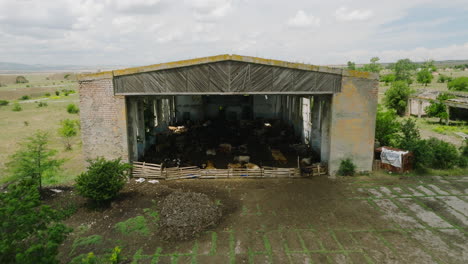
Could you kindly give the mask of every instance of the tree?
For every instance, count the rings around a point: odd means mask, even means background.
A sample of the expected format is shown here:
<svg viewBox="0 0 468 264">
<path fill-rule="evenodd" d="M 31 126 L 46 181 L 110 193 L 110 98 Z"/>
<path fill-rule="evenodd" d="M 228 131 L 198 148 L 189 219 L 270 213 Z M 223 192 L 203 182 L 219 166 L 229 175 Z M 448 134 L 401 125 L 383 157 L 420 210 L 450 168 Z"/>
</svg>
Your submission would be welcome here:
<svg viewBox="0 0 468 264">
<path fill-rule="evenodd" d="M 61 223 L 63 214 L 45 205 L 41 204 L 39 191 L 35 187 L 36 183 L 30 179 L 23 179 L 17 183 L 10 185 L 7 192 L 0 192 L 0 263 L 20 263 L 24 264 L 45 263 L 60 263 L 56 258 L 60 244 L 65 240 L 66 236 L 71 230 Z"/>
<path fill-rule="evenodd" d="M 416 123 L 413 119 L 409 118 L 408 118 L 401 123 L 401 132 L 400 136 L 398 140 L 398 147 L 402 149 L 410 150 L 414 150 L 414 148 L 417 144 L 417 143 L 420 139 L 420 133 Z"/>
<path fill-rule="evenodd" d="M 386 107 L 390 109 L 394 109 L 397 113 L 397 114 L 401 116 L 405 113 L 409 97 L 412 92 L 406 81 L 395 81 L 389 89 L 385 92 L 384 103 Z"/>
<path fill-rule="evenodd" d="M 374 57 L 370 59 L 370 64 L 367 64 L 363 66 L 362 70 L 365 71 L 370 72 L 379 73 L 382 67 L 381 66 L 378 62 L 380 59 L 378 57 Z"/>
<path fill-rule="evenodd" d="M 25 142 L 21 144 L 20 149 L 10 157 L 10 162 L 6 165 L 14 178 L 23 179 L 30 179 L 37 184 L 39 190 L 41 190 L 43 177 L 50 177 L 58 171 L 63 163 L 63 160 L 57 159 L 55 157 L 57 151 L 48 149 L 48 134 L 43 131 L 38 131 L 32 136 L 27 138 Z"/>
<path fill-rule="evenodd" d="M 430 72 L 428 68 L 422 68 L 417 74 L 417 82 L 423 84 L 427 87 L 428 84 L 432 82 L 433 76 L 431 72 Z"/>
<path fill-rule="evenodd" d="M 449 90 L 460 91 L 464 91 L 468 92 L 468 77 L 459 77 L 454 79 L 451 81 L 449 81 L 447 85 Z"/>
<path fill-rule="evenodd" d="M 444 102 L 444 101 L 455 97 L 446 93 L 442 93 L 437 96 L 436 100 L 431 100 L 430 105 L 425 108 L 425 110 L 426 114 L 430 117 L 437 117 L 440 119 L 439 122 L 441 124 L 444 119 L 447 123 L 448 121 L 449 116 L 448 114 L 447 107 Z"/>
<path fill-rule="evenodd" d="M 397 119 L 396 111 L 392 109 L 384 112 L 380 106 L 378 108 L 376 120 L 376 124 L 375 139 L 379 142 L 381 146 L 393 146 L 400 130 L 400 124 Z"/>
<path fill-rule="evenodd" d="M 413 82 L 412 81 L 411 78 L 411 74 L 414 69 L 415 71 L 415 66 L 413 62 L 409 59 L 400 59 L 393 65 L 393 69 L 395 73 L 395 77 L 396 81 L 405 81 L 409 83 Z"/>
<path fill-rule="evenodd" d="M 61 125 L 62 125 L 58 130 L 59 135 L 64 139 L 65 144 L 65 148 L 66 150 L 70 150 L 72 149 L 71 142 L 72 138 L 76 136 L 78 133 L 78 127 L 77 120 L 66 119 L 61 121 Z"/>
<path fill-rule="evenodd" d="M 101 157 L 96 159 L 87 161 L 90 163 L 86 172 L 78 176 L 75 187 L 79 194 L 90 199 L 97 204 L 101 204 L 115 198 L 123 187 L 125 183 L 126 177 L 131 165 L 125 163 L 121 163 L 121 159 L 107 160 Z"/>
<path fill-rule="evenodd" d="M 356 66 L 354 62 L 348 61 L 347 64 L 347 69 L 352 70 L 356 70 Z"/>
</svg>

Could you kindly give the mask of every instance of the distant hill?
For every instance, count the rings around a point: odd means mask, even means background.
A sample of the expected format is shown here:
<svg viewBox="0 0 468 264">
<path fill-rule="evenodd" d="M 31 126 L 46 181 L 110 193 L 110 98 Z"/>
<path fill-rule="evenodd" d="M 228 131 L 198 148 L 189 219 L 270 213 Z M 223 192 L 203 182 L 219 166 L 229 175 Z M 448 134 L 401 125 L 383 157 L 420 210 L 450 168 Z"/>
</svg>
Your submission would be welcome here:
<svg viewBox="0 0 468 264">
<path fill-rule="evenodd" d="M 106 65 L 92 66 L 68 65 L 54 65 L 32 64 L 26 64 L 6 62 L 0 62 L 0 73 L 7 74 L 23 73 L 42 72 L 93 72 L 120 68 L 125 67 L 129 67 L 127 66 Z"/>
</svg>

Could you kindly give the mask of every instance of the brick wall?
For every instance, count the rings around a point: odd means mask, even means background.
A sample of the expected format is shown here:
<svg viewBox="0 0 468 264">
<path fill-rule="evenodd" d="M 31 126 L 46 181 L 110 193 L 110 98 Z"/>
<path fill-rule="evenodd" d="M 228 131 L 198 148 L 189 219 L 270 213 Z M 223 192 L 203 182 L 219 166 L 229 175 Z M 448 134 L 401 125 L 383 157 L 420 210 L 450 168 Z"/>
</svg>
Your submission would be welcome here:
<svg viewBox="0 0 468 264">
<path fill-rule="evenodd" d="M 80 113 L 82 136 L 84 157 L 87 159 L 102 156 L 108 159 L 121 158 L 126 162 L 128 159 L 128 150 L 126 120 L 126 105 L 124 96 L 114 96 L 112 77 L 94 80 L 82 80 L 79 85 L 80 101 Z"/>
</svg>

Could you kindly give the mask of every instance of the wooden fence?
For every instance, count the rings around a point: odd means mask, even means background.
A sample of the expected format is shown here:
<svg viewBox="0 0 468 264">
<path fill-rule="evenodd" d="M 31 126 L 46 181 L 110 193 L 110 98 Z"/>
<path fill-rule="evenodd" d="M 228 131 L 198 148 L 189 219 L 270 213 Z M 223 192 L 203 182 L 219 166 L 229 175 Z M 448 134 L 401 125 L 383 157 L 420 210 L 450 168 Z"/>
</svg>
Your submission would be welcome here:
<svg viewBox="0 0 468 264">
<path fill-rule="evenodd" d="M 133 168 L 132 173 L 133 177 L 155 179 L 175 180 L 176 179 L 188 179 L 192 178 L 209 179 L 242 178 L 298 178 L 302 177 L 323 175 L 327 173 L 326 166 L 317 164 L 307 167 L 308 170 L 302 173 L 299 168 L 289 168 L 267 167 L 263 167 L 259 169 L 245 169 L 241 168 L 231 169 L 201 169 L 197 166 L 164 168 L 160 165 L 142 162 L 133 162 Z"/>
</svg>

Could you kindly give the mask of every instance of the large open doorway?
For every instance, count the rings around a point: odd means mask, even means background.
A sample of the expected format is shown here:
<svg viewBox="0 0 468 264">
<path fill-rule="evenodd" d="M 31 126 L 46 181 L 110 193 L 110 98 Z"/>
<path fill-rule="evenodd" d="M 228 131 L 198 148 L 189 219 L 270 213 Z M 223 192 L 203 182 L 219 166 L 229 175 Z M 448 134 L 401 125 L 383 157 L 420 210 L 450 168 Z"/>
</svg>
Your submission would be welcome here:
<svg viewBox="0 0 468 264">
<path fill-rule="evenodd" d="M 331 95 L 273 95 L 181 95 L 159 96 L 126 96 L 130 155 L 132 160 L 161 164 L 167 167 L 188 166 L 195 166 L 221 169 L 242 167 L 251 168 L 270 166 L 287 168 L 305 166 L 328 160 L 328 141 L 329 111 Z"/>
</svg>

